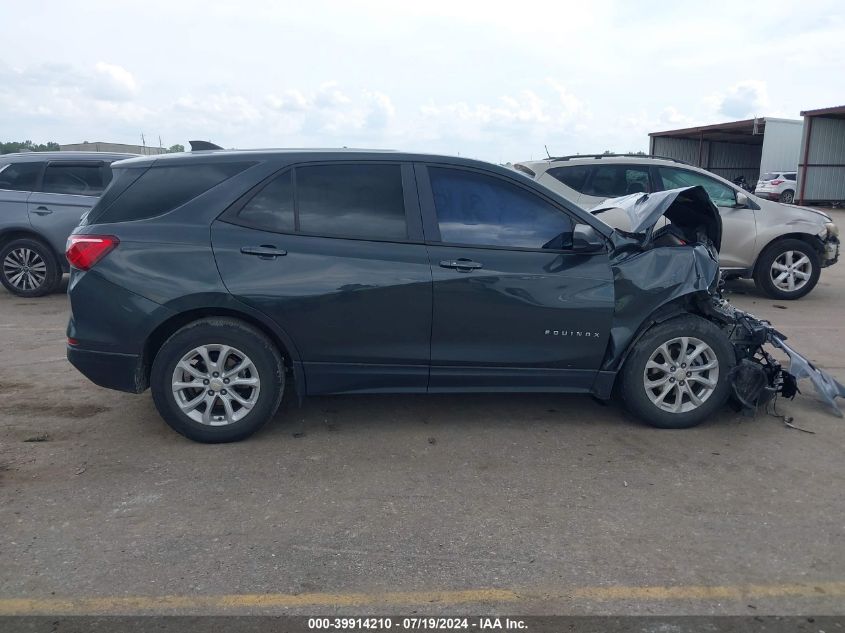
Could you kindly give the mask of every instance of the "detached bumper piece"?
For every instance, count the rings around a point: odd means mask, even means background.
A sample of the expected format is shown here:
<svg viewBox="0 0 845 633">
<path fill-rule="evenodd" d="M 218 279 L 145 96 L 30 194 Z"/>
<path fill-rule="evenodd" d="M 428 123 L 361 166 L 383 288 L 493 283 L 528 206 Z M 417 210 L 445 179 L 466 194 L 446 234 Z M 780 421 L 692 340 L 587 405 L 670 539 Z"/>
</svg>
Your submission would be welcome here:
<svg viewBox="0 0 845 633">
<path fill-rule="evenodd" d="M 835 400 L 838 396 L 845 398 L 845 387 L 827 372 L 813 365 L 809 360 L 785 343 L 785 336 L 772 327 L 770 323 L 738 309 L 722 299 L 714 299 L 712 309 L 729 330 L 739 361 L 729 375 L 734 396 L 745 412 L 752 413 L 779 394 L 787 398 L 793 398 L 799 391 L 798 380 L 809 378 L 820 398 L 837 417 L 844 417 Z M 763 347 L 767 344 L 782 350 L 790 360 L 786 368 Z"/>
<path fill-rule="evenodd" d="M 845 387 L 826 371 L 816 367 L 812 363 L 786 344 L 781 337 L 772 330 L 769 337 L 771 344 L 785 352 L 791 361 L 789 367 L 784 371 L 793 378 L 796 382 L 803 378 L 809 378 L 820 397 L 837 417 L 844 417 L 835 400 L 836 396 L 845 398 Z"/>
</svg>

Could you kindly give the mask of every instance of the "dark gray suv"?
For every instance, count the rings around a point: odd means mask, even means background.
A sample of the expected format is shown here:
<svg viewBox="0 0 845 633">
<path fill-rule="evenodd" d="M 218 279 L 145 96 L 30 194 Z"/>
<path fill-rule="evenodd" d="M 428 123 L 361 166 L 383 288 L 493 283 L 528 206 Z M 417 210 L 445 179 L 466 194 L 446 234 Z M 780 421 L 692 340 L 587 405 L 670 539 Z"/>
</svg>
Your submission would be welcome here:
<svg viewBox="0 0 845 633">
<path fill-rule="evenodd" d="M 742 405 L 751 409 L 778 391 L 793 396 L 796 377 L 809 376 L 832 402 L 844 389 L 825 373 L 804 363 L 769 325 L 732 307 L 718 296 L 721 217 L 702 187 L 684 188 L 615 201 L 630 217 L 631 231 L 619 231 L 536 182 L 509 169 L 466 159 L 394 152 L 271 150 L 263 151 L 204 151 L 115 162 L 114 180 L 68 241 L 67 257 L 71 264 L 68 359 L 98 385 L 136 393 L 151 387 L 156 409 L 176 431 L 201 442 L 223 442 L 247 437 L 273 416 L 287 387 L 294 387 L 298 396 L 335 393 L 582 392 L 608 399 L 616 384 L 629 410 L 656 427 L 682 428 L 696 424 L 721 407 L 732 393 Z M 767 342 L 783 348 L 793 361 L 788 373 L 761 347 Z"/>
<path fill-rule="evenodd" d="M 0 155 L 0 282 L 15 295 L 31 297 L 45 295 L 55 290 L 68 266 L 63 253 L 67 237 L 79 222 L 81 216 L 91 209 L 111 179 L 110 163 L 133 156 L 128 154 L 89 152 L 34 152 L 28 153 Z"/>
</svg>

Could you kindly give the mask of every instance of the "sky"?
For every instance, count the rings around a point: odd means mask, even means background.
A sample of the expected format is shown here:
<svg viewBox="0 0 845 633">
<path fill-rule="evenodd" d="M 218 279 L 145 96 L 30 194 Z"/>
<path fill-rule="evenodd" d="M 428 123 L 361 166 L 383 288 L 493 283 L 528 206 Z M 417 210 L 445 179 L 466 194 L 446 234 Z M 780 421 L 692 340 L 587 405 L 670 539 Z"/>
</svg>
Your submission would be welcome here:
<svg viewBox="0 0 845 633">
<path fill-rule="evenodd" d="M 29 0 L 0 3 L 0 140 L 69 143 L 99 141 L 139 144 L 143 133 L 148 145 L 185 144 L 192 139 L 210 140 L 225 147 L 368 147 L 463 155 L 499 163 L 545 157 L 545 145 L 553 155 L 648 150 L 648 132 L 759 116 L 799 118 L 801 110 L 845 104 L 845 1 L 757 2 L 622 0 L 567 2 L 426 1 L 217 1 Z"/>
</svg>

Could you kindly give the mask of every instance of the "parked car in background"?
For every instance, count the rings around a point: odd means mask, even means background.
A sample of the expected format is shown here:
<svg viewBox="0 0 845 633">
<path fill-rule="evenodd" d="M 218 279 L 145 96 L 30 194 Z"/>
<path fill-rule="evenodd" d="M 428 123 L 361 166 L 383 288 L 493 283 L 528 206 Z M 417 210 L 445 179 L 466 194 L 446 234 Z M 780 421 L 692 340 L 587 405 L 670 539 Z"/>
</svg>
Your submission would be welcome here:
<svg viewBox="0 0 845 633">
<path fill-rule="evenodd" d="M 731 393 L 742 394 L 745 406 L 790 384 L 776 363 L 760 364 L 763 343 L 782 344 L 771 326 L 733 308 L 718 295 L 720 214 L 700 185 L 656 193 L 644 204 L 616 201 L 636 225 L 636 235 L 623 234 L 547 188 L 514 171 L 486 163 L 454 157 L 357 150 L 258 150 L 196 152 L 120 161 L 108 190 L 68 240 L 70 315 L 67 354 L 72 364 L 100 386 L 139 394 L 150 387 L 158 412 L 176 431 L 201 442 L 226 442 L 248 437 L 272 417 L 291 382 L 299 396 L 340 393 L 581 392 L 608 399 L 617 383 L 629 410 L 652 425 L 679 429 L 697 424 L 722 406 Z M 835 385 L 831 377 L 808 365 L 804 375 Z M 654 230 L 662 215 L 671 223 Z"/>
<path fill-rule="evenodd" d="M 797 172 L 793 171 L 779 171 L 775 172 L 769 172 L 762 174 L 755 187 L 754 193 L 760 197 L 781 202 L 787 204 L 793 204 L 796 187 Z"/>
<path fill-rule="evenodd" d="M 26 153 L 0 155 L 0 283 L 16 295 L 30 297 L 45 295 L 55 290 L 68 266 L 64 253 L 68 236 L 77 225 L 82 215 L 91 209 L 111 179 L 110 163 L 135 155 L 92 152 L 30 152 Z"/>
<path fill-rule="evenodd" d="M 758 288 L 769 297 L 780 299 L 796 299 L 809 293 L 818 281 L 821 269 L 837 262 L 839 254 L 838 228 L 827 214 L 813 209 L 782 204 L 743 191 L 740 187 L 703 169 L 670 159 L 637 155 L 581 155 L 518 163 L 512 167 L 589 210 L 608 198 L 653 192 L 701 184 L 721 211 L 723 227 L 720 263 L 725 277 L 753 278 Z"/>
</svg>

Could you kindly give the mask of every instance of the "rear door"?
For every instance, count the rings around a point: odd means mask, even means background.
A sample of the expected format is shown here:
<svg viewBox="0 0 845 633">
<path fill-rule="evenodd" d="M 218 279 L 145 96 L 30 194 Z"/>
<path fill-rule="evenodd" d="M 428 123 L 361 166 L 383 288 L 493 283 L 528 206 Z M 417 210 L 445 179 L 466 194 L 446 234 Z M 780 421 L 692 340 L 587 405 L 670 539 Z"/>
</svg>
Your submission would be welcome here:
<svg viewBox="0 0 845 633">
<path fill-rule="evenodd" d="M 422 165 L 417 168 L 425 230 L 434 281 L 434 316 L 431 339 L 432 366 L 429 387 L 431 391 L 470 390 L 544 390 L 579 391 L 591 388 L 608 342 L 614 302 L 613 281 L 607 252 L 584 253 L 572 250 L 573 216 L 547 198 L 516 181 L 491 172 L 450 166 Z"/>
<path fill-rule="evenodd" d="M 28 211 L 31 225 L 46 238 L 57 253 L 64 253 L 67 237 L 79 223 L 81 216 L 94 206 L 111 177 L 109 165 L 104 161 L 48 161 L 41 183 L 28 199 Z"/>
<path fill-rule="evenodd" d="M 233 295 L 271 317 L 294 343 L 304 364 L 308 393 L 371 391 L 426 391 L 430 346 L 432 298 L 432 277 L 423 237 L 412 166 L 386 162 L 334 162 L 298 165 L 287 169 L 254 188 L 212 225 L 212 245 L 223 281 Z"/>
</svg>

